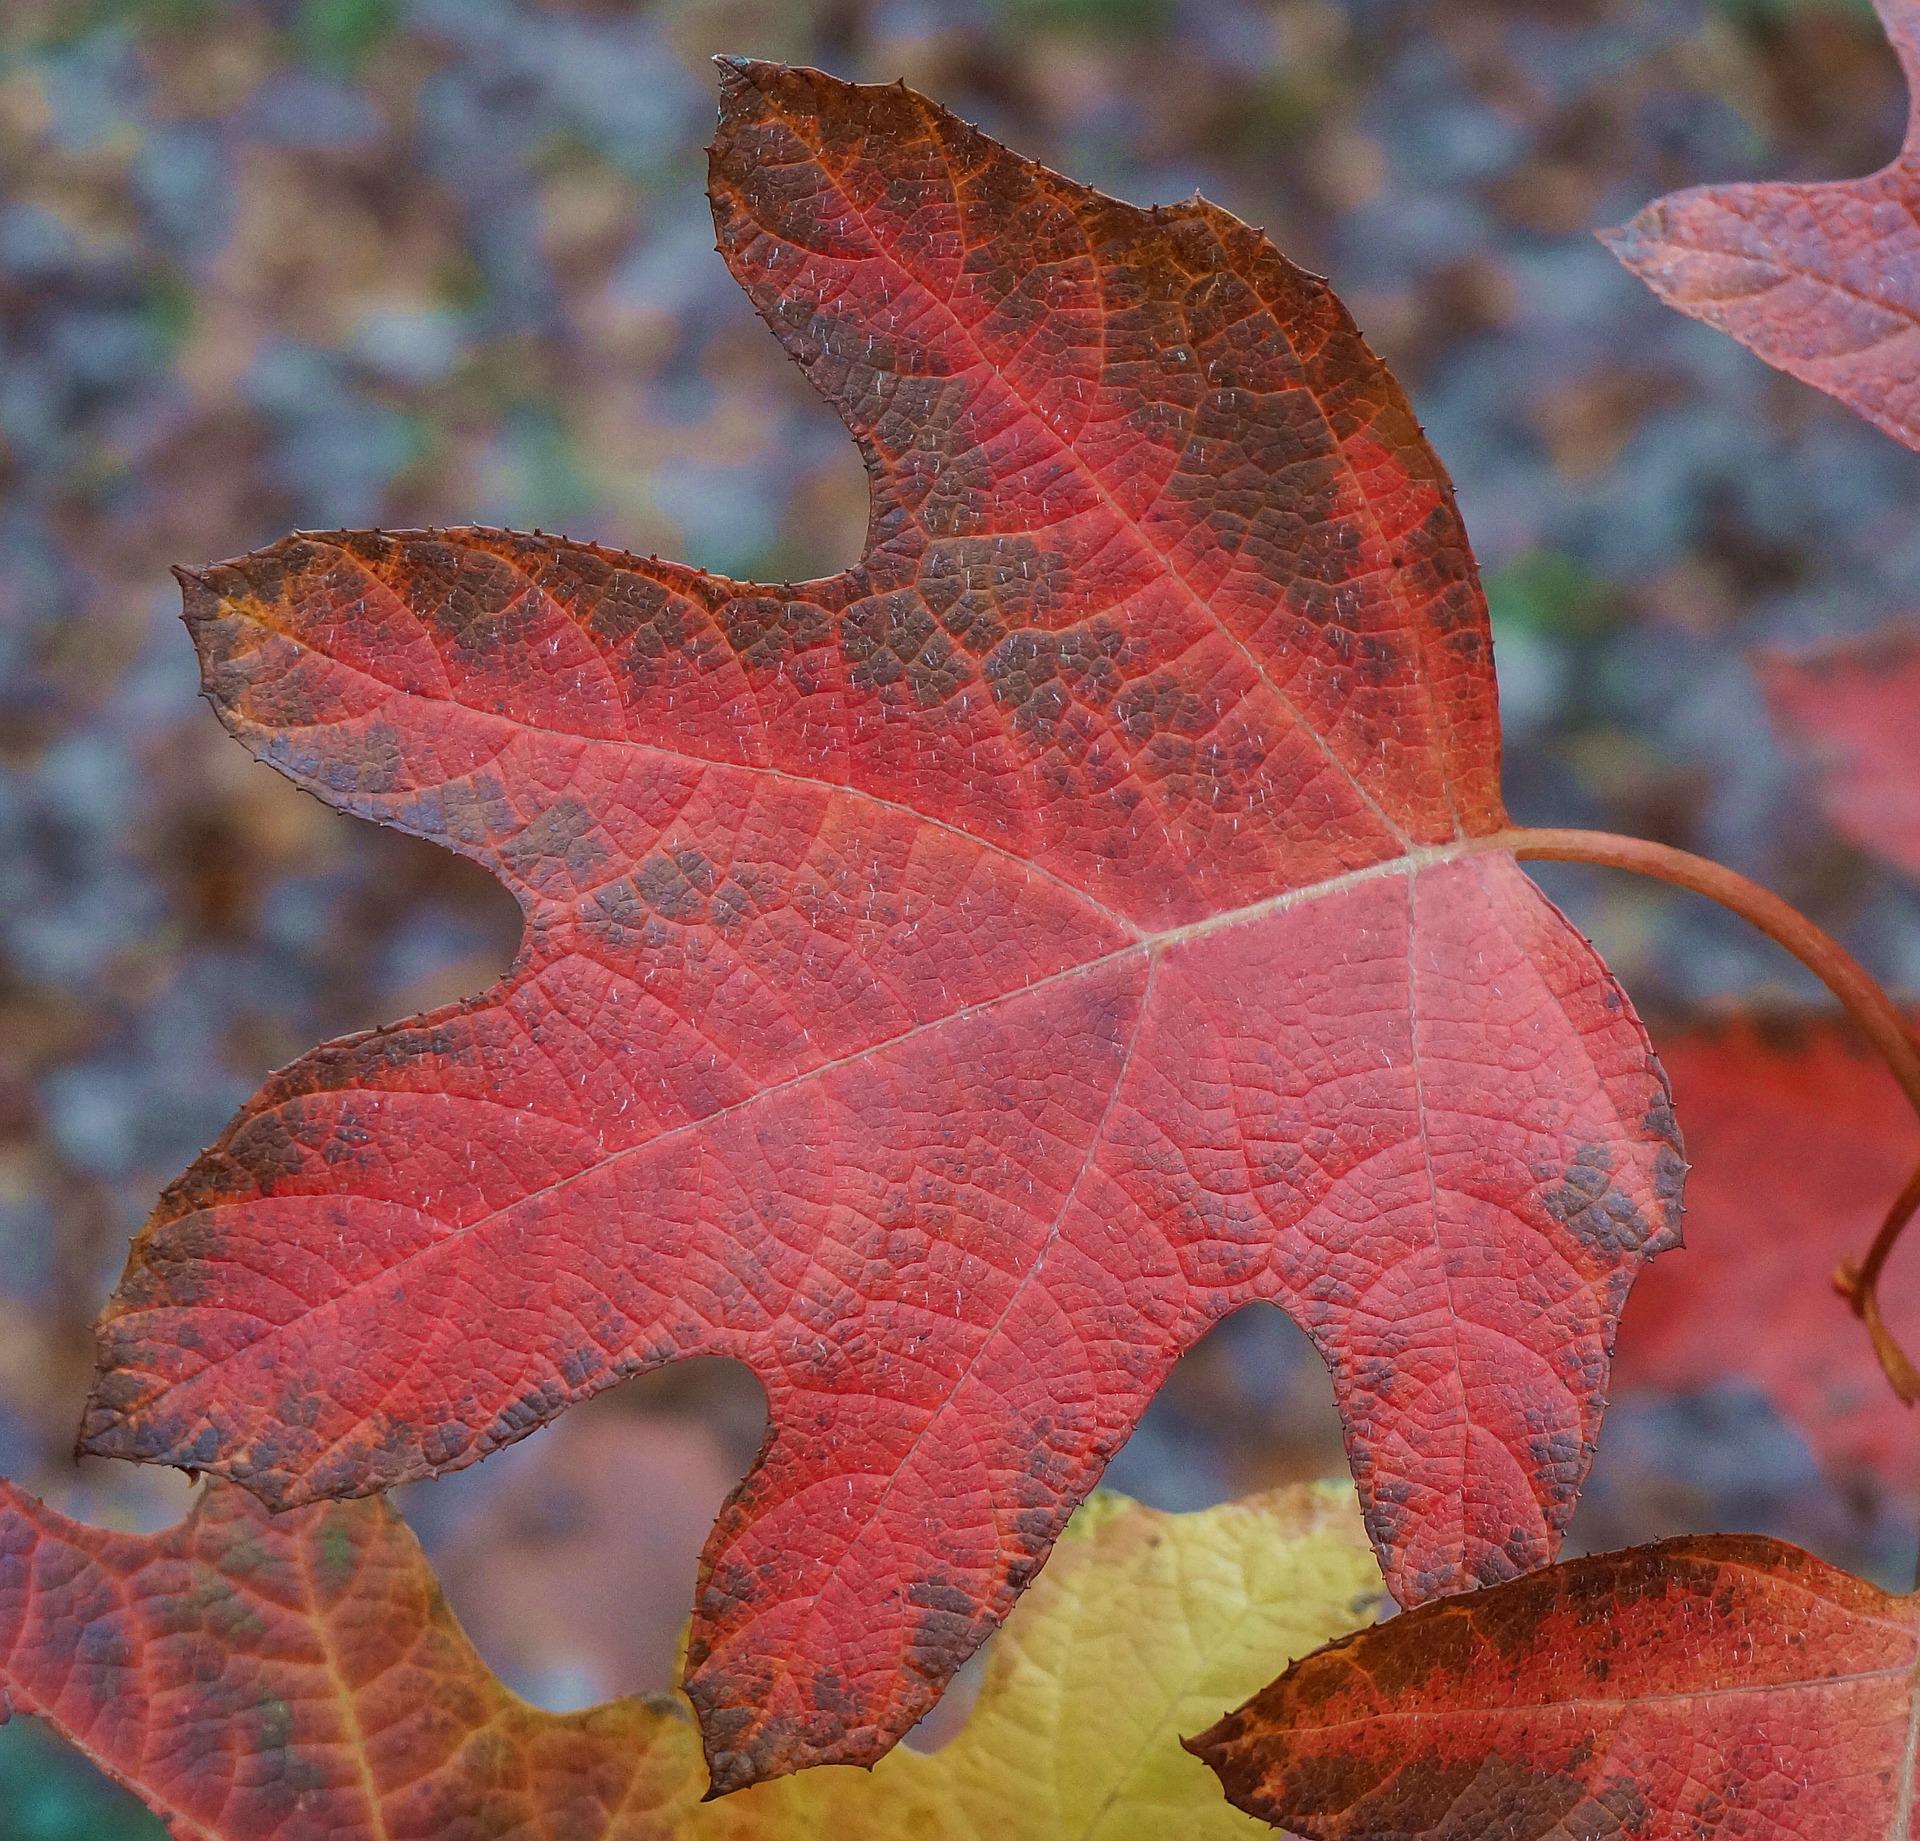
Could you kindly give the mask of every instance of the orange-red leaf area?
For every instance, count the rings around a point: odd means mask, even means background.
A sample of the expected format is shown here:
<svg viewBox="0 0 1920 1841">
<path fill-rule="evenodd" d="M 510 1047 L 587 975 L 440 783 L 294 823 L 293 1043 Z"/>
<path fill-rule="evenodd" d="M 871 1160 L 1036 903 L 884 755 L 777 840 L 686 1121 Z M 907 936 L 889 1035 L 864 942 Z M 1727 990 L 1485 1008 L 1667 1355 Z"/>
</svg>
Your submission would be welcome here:
<svg viewBox="0 0 1920 1841">
<path fill-rule="evenodd" d="M 1790 744 L 1810 761 L 1821 804 L 1836 827 L 1854 842 L 1912 877 L 1920 877 L 1920 720 L 1920 623 L 1902 620 L 1864 638 L 1840 641 L 1806 653 L 1762 653 L 1755 662 L 1775 720 Z"/>
<path fill-rule="evenodd" d="M 1656 200 L 1625 226 L 1602 234 L 1614 254 L 1668 304 L 1726 332 L 1778 369 L 1824 390 L 1910 448 L 1920 448 L 1920 109 L 1914 109 L 1901 153 L 1885 168 L 1861 180 L 1810 184 L 1768 183 L 1693 187 Z M 1912 92 L 1920 85 L 1920 0 L 1875 0 Z"/>
<path fill-rule="evenodd" d="M 437 1841 L 463 1836 L 527 1834 L 601 1841 L 660 1841 L 699 1794 L 687 1748 L 656 1743 L 675 1718 L 671 1703 L 624 1700 L 573 1715 L 552 1715 L 518 1700 L 484 1665 L 451 1617 L 412 1534 L 384 1502 L 325 1503 L 273 1518 L 244 1490 L 213 1483 L 179 1526 L 157 1535 L 129 1535 L 78 1524 L 0 1480 L 0 1707 L 42 1717 L 162 1814 L 180 1841 L 332 1841 L 362 1835 Z"/>
<path fill-rule="evenodd" d="M 1485 1591 L 1424 1607 L 1316 1652 L 1188 1746 L 1216 1769 L 1233 1803 L 1310 1841 L 1732 1841 L 1904 1841 L 1911 1801 L 1920 1598 L 1892 1596 L 1785 1543 L 1756 1536 L 1688 1537 L 1573 1561 Z"/>
<path fill-rule="evenodd" d="M 774 332 L 857 437 L 873 482 L 869 549 L 842 575 L 799 585 L 746 584 L 584 544 L 493 530 L 303 535 L 183 579 L 210 699 L 246 746 L 334 806 L 443 842 L 493 869 L 525 910 L 524 946 L 503 982 L 469 1002 L 318 1050 L 275 1077 L 161 1202 L 103 1319 L 88 1449 L 209 1469 L 284 1507 L 468 1464 L 593 1392 L 672 1359 L 716 1353 L 749 1362 L 767 1390 L 773 1433 L 705 1550 L 687 1664 L 717 1786 L 885 1751 L 1004 1614 L 1179 1355 L 1232 1309 L 1270 1300 L 1307 1328 L 1332 1370 L 1360 1494 L 1393 1591 L 1408 1604 L 1548 1560 L 1592 1456 L 1616 1312 L 1645 1255 L 1670 1242 L 1680 1164 L 1666 1092 L 1640 1025 L 1600 961 L 1505 854 L 1487 613 L 1449 484 L 1401 392 L 1327 287 L 1203 200 L 1144 211 L 1023 161 L 910 91 L 730 63 L 710 172 L 721 253 Z"/>
<path fill-rule="evenodd" d="M 1757 1386 L 1808 1442 L 1836 1487 L 1920 1505 L 1920 1437 L 1913 1412 L 1892 1392 L 1856 1322 L 1832 1295 L 1831 1274 L 1869 1243 L 1920 1155 L 1920 1127 L 1878 1055 L 1837 1017 L 1782 1015 L 1709 1023 L 1659 1041 L 1687 1132 L 1690 1155 L 1686 1249 L 1645 1276 L 1629 1305 L 1614 1368 L 1615 1388 L 1691 1389 L 1731 1380 Z M 1920 1269 L 1904 1250 L 1883 1290 L 1890 1325 L 1898 1339 L 1920 1340 L 1920 1296 L 1903 1276 Z"/>
</svg>

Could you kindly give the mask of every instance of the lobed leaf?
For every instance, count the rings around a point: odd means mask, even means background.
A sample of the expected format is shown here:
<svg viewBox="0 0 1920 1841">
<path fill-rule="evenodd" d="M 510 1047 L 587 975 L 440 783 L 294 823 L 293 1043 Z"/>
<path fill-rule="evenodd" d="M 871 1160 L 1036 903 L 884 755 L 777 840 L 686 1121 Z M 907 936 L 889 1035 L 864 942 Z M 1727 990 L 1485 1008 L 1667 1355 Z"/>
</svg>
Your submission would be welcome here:
<svg viewBox="0 0 1920 1841">
<path fill-rule="evenodd" d="M 410 1533 L 383 1501 L 328 1503 L 272 1517 L 237 1487 L 209 1484 L 182 1525 L 156 1536 L 130 1536 L 82 1526 L 0 1482 L 0 1699 L 47 1720 L 167 1819 L 183 1841 L 334 1841 L 343 1836 L 551 1835 L 570 1841 L 897 1841 L 971 1841 L 986 1833 L 1010 1841 L 1154 1841 L 1171 1832 L 1203 1841 L 1258 1833 L 1173 1740 L 1183 1725 L 1248 1691 L 1282 1654 L 1300 1653 L 1372 1610 L 1379 1581 L 1346 1488 L 1296 1488 L 1209 1511 L 1171 1516 L 1108 1495 L 1093 1498 L 1064 1535 L 1057 1558 L 992 1649 L 979 1700 L 965 1728 L 935 1755 L 900 1749 L 871 1772 L 829 1771 L 703 1804 L 699 1748 L 683 1702 L 661 1695 L 555 1716 L 521 1702 L 491 1674 L 454 1622 Z"/>
<path fill-rule="evenodd" d="M 1905 144 L 1891 164 L 1861 180 L 1811 184 L 1770 183 L 1693 187 L 1654 201 L 1625 226 L 1601 233 L 1610 250 L 1668 304 L 1729 334 L 1776 368 L 1825 391 L 1912 449 L 1920 447 L 1920 108 L 1911 110 Z M 1920 0 L 1874 0 L 1912 91 L 1920 86 Z"/>
<path fill-rule="evenodd" d="M 1311 1841 L 1587 1841 L 1798 1841 L 1807 1836 L 1904 1841 L 1912 1802 L 1920 1599 L 1890 1595 L 1781 1541 L 1755 1536 L 1687 1537 L 1572 1561 L 1498 1587 L 1421 1608 L 1316 1652 L 1188 1746 L 1218 1772 L 1232 1802 Z"/>
<path fill-rule="evenodd" d="M 1395 1594 L 1410 1603 L 1549 1559 L 1591 1458 L 1616 1313 L 1635 1270 L 1673 1237 L 1681 1165 L 1665 1088 L 1642 1029 L 1598 958 L 1506 855 L 1487 612 L 1448 482 L 1401 392 L 1327 287 L 1205 201 L 1143 211 L 1016 157 L 911 91 L 730 62 L 710 184 L 723 256 L 770 326 L 858 438 L 873 484 L 869 549 L 844 574 L 801 585 L 746 584 L 566 540 L 489 530 L 305 535 L 182 579 L 210 699 L 246 746 L 334 806 L 443 842 L 493 869 L 525 910 L 523 949 L 503 982 L 469 1002 L 317 1050 L 272 1079 L 159 1205 L 102 1320 L 86 1449 L 213 1471 L 283 1508 L 465 1465 L 620 1379 L 696 1353 L 750 1362 L 767 1392 L 773 1434 L 706 1548 L 687 1663 L 717 1788 L 886 1751 L 1011 1606 L 1176 1359 L 1229 1311 L 1267 1300 L 1303 1324 L 1331 1367 L 1366 1518 Z"/>
</svg>

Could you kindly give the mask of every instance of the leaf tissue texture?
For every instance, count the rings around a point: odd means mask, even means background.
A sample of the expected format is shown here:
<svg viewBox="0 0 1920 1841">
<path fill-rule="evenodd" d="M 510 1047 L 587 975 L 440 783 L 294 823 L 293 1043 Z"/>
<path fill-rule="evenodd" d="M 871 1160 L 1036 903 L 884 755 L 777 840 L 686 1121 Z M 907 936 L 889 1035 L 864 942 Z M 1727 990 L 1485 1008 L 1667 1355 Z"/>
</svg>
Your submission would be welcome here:
<svg viewBox="0 0 1920 1841">
<path fill-rule="evenodd" d="M 1311 1841 L 1798 1841 L 1909 1841 L 1920 1599 L 1892 1596 L 1777 1539 L 1729 1535 L 1687 1538 L 1576 1560 L 1489 1590 L 1419 1609 L 1314 1653 L 1189 1746 L 1217 1770 L 1232 1802 Z"/>
<path fill-rule="evenodd" d="M 1892 1390 L 1856 1320 L 1834 1296 L 1829 1275 L 1868 1246 L 1920 1156 L 1920 1133 L 1907 1102 L 1878 1054 L 1837 1015 L 1735 1017 L 1660 1039 L 1661 1055 L 1687 1126 L 1690 1154 L 1687 1247 L 1654 1267 L 1634 1290 L 1614 1371 L 1615 1399 L 1625 1388 L 1697 1389 L 1733 1381 L 1754 1386 L 1803 1435 L 1837 1490 L 1907 1508 L 1920 1507 L 1920 1448 L 1913 1411 Z M 1906 1275 L 1920 1270 L 1903 1247 L 1882 1289 L 1890 1326 L 1903 1339 L 1920 1340 L 1920 1297 Z"/>
<path fill-rule="evenodd" d="M 182 1841 L 339 1841 L 343 1837 L 551 1836 L 560 1841 L 936 1841 L 1165 1841 L 1248 1841 L 1266 1830 L 1222 1800 L 1213 1778 L 1174 1742 L 1180 1729 L 1249 1693 L 1282 1655 L 1306 1652 L 1374 1609 L 1379 1579 L 1346 1488 L 1297 1488 L 1194 1514 L 1171 1515 L 1097 1495 L 1070 1524 L 1053 1563 L 992 1648 L 979 1700 L 964 1729 L 933 1756 L 902 1747 L 872 1771 L 825 1771 L 707 1803 L 698 1742 L 682 1702 L 661 1695 L 558 1716 L 524 1704 L 497 1682 L 456 1625 L 410 1532 L 382 1501 L 328 1502 L 274 1517 L 232 1485 L 210 1484 L 183 1525 L 155 1537 L 85 1528 L 0 1482 L 0 1699 L 46 1719 L 170 1821 Z"/>
<path fill-rule="evenodd" d="M 1907 874 L 1920 879 L 1920 711 L 1920 622 L 1902 621 L 1871 635 L 1800 654 L 1763 653 L 1755 661 L 1775 722 L 1789 741 L 1811 760 L 1822 805 L 1837 828 L 1857 844 Z"/>
<path fill-rule="evenodd" d="M 11 1485 L 0 1481 L 0 1708 L 41 1716 L 160 1814 L 183 1841 L 339 1841 L 340 1837 L 559 1834 L 647 1841 L 671 1833 L 666 1817 L 685 1796 L 686 1764 L 660 1736 L 683 1721 L 642 1700 L 556 1717 L 518 1700 L 493 1677 L 458 1629 L 409 1530 L 382 1500 L 328 1503 L 274 1518 L 243 1490 L 210 1483 L 181 1525 L 157 1535 L 129 1535 L 75 1523 Z"/>
<path fill-rule="evenodd" d="M 1778 369 L 1825 391 L 1908 447 L 1920 449 L 1920 109 L 1914 109 L 1901 153 L 1885 168 L 1860 180 L 1809 184 L 1769 183 L 1693 187 L 1656 200 L 1625 226 L 1601 234 L 1616 256 L 1668 304 L 1727 333 Z M 1912 92 L 1920 86 L 1920 0 L 1875 0 Z"/>
<path fill-rule="evenodd" d="M 334 805 L 451 845 L 494 870 L 525 909 L 522 953 L 481 998 L 317 1051 L 275 1077 L 161 1202 L 103 1319 L 86 1448 L 214 1471 L 281 1508 L 465 1465 L 623 1377 L 697 1353 L 739 1357 L 762 1379 L 774 1430 L 705 1551 L 686 1680 L 723 1789 L 813 1762 L 872 1760 L 913 1723 L 1018 1594 L 1180 1353 L 1244 1303 L 1282 1304 L 1330 1364 L 1370 1531 L 1403 1603 L 1510 1575 L 1548 1560 L 1591 1457 L 1616 1311 L 1641 1260 L 1672 1238 L 1681 1160 L 1646 1035 L 1603 965 L 1504 852 L 1488 620 L 1449 486 L 1404 397 L 1328 289 L 1218 208 L 1134 209 L 1021 160 L 916 95 L 768 65 L 730 64 L 711 167 L 721 251 L 767 321 L 858 438 L 874 481 L 870 547 L 845 574 L 798 586 L 750 585 L 563 540 L 486 530 L 304 535 L 186 578 L 187 613 L 216 709 L 251 750 Z"/>
</svg>

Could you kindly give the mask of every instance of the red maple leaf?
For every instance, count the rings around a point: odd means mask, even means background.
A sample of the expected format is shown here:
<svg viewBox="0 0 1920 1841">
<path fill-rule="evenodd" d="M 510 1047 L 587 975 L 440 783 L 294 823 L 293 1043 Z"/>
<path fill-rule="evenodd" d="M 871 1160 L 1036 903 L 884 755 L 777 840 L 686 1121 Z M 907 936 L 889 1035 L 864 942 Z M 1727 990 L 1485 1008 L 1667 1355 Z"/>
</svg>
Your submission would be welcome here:
<svg viewBox="0 0 1920 1841">
<path fill-rule="evenodd" d="M 1645 1837 L 1647 1841 L 1797 1841 L 1806 1836 L 1895 1841 L 1908 1834 L 1920 1634 L 1920 1596 L 1893 1596 L 1777 1539 L 1715 1534 L 1578 1559 L 1486 1591 L 1419 1609 L 1317 1651 L 1188 1746 L 1219 1773 L 1232 1803 L 1309 1841 L 1571 1841 L 1575 1837 Z"/>
<path fill-rule="evenodd" d="M 1449 484 L 1400 391 L 1326 286 L 1211 204 L 1138 210 L 1025 162 L 916 95 L 761 64 L 730 64 L 710 173 L 721 253 L 768 323 L 857 437 L 873 480 L 869 548 L 844 574 L 801 585 L 751 585 L 564 540 L 486 530 L 308 535 L 183 579 L 210 697 L 238 738 L 329 803 L 446 843 L 492 868 L 523 904 L 524 946 L 504 981 L 472 1001 L 318 1050 L 274 1078 L 162 1201 L 104 1318 L 87 1449 L 214 1470 L 283 1507 L 470 1463 L 596 1390 L 680 1356 L 720 1353 L 750 1362 L 768 1392 L 773 1434 L 706 1548 L 688 1662 L 717 1786 L 886 1749 L 1005 1612 L 1180 1353 L 1230 1310 L 1265 1299 L 1305 1325 L 1331 1367 L 1370 1530 L 1405 1603 L 1548 1559 L 1591 1457 L 1616 1311 L 1642 1259 L 1670 1240 L 1680 1167 L 1664 1083 L 1618 986 L 1507 853 L 1487 615 Z"/>
<path fill-rule="evenodd" d="M 1833 823 L 1852 840 L 1908 874 L 1920 878 L 1920 624 L 1901 621 L 1863 639 L 1850 639 L 1800 654 L 1764 653 L 1755 661 L 1776 722 L 1813 765 L 1820 799 Z"/>
<path fill-rule="evenodd" d="M 1851 1318 L 1836 1308 L 1829 1277 L 1870 1241 L 1920 1153 L 1912 1109 L 1876 1054 L 1839 1018 L 1781 1016 L 1706 1024 L 1661 1042 L 1661 1053 L 1688 1129 L 1688 1247 L 1636 1286 L 1614 1375 L 1617 1390 L 1637 1386 L 1696 1388 L 1732 1378 L 1754 1383 L 1804 1436 L 1838 1483 L 1920 1502 L 1920 1458 L 1912 1410 L 1894 1394 Z M 1896 1332 L 1920 1331 L 1920 1315 L 1897 1283 L 1886 1303 Z"/>
<path fill-rule="evenodd" d="M 1621 228 L 1600 233 L 1613 252 L 1668 304 L 1730 334 L 1773 366 L 1832 395 L 1907 446 L 1920 449 L 1920 107 L 1913 107 L 1904 147 L 1888 166 L 1860 180 L 1811 184 L 1769 183 L 1693 187 L 1656 200 Z M 1912 92 L 1920 88 L 1920 0 L 1875 0 Z"/>
</svg>

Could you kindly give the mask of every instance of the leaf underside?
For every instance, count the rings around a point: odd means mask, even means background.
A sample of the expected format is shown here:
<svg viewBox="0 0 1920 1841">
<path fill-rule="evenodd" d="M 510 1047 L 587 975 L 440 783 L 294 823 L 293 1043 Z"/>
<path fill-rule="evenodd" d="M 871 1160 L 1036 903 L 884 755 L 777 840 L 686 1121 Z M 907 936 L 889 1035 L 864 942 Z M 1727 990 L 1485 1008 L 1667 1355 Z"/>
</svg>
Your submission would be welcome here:
<svg viewBox="0 0 1920 1841">
<path fill-rule="evenodd" d="M 155 1210 L 102 1322 L 86 1449 L 207 1469 L 283 1508 L 469 1464 L 599 1389 L 682 1356 L 736 1356 L 766 1387 L 773 1431 L 705 1550 L 687 1666 L 717 1789 L 887 1750 L 1007 1611 L 1179 1355 L 1233 1309 L 1275 1302 L 1308 1330 L 1330 1367 L 1369 1530 L 1402 1603 L 1505 1577 L 1550 1559 L 1592 1454 L 1616 1313 L 1637 1266 L 1672 1238 L 1681 1165 L 1665 1088 L 1640 1025 L 1599 959 L 1502 851 L 1496 706 L 1485 605 L 1448 482 L 1399 389 L 1329 290 L 1216 206 L 1126 206 L 1022 160 L 916 95 L 763 64 L 728 63 L 710 184 L 722 255 L 768 324 L 858 439 L 873 483 L 868 552 L 844 574 L 800 585 L 751 585 L 560 539 L 490 530 L 302 535 L 182 579 L 210 699 L 250 750 L 336 807 L 439 841 L 490 867 L 523 905 L 523 949 L 503 981 L 471 1001 L 319 1049 L 273 1078 Z"/>
<path fill-rule="evenodd" d="M 0 1703 L 46 1719 L 169 1821 L 180 1841 L 337 1841 L 344 1836 L 552 1835 L 571 1841 L 977 1841 L 1055 1841 L 1072 1834 L 1112 1841 L 1250 1841 L 1265 1830 L 1224 1803 L 1206 1771 L 1173 1743 L 1179 1730 L 1247 1693 L 1281 1656 L 1304 1652 L 1367 1613 L 1379 1579 L 1345 1487 L 1294 1488 L 1203 1512 L 1175 1516 L 1102 1495 L 1081 1511 L 1048 1573 L 993 1648 L 979 1699 L 964 1729 L 935 1755 L 902 1748 L 872 1772 L 830 1771 L 705 1803 L 698 1740 L 682 1703 L 661 1695 L 555 1716 L 519 1701 L 491 1674 L 453 1620 L 412 1535 L 383 1501 L 328 1502 L 274 1517 L 234 1486 L 210 1483 L 179 1527 L 146 1537 L 82 1526 L 0 1481 Z"/>
<path fill-rule="evenodd" d="M 1829 393 L 1903 444 L 1920 450 L 1920 110 L 1911 110 L 1905 145 L 1888 167 L 1859 180 L 1810 184 L 1765 183 L 1693 187 L 1656 200 L 1624 226 L 1601 234 L 1618 258 L 1668 304 L 1729 334 L 1776 368 Z M 1920 86 L 1920 0 L 1874 0 L 1912 93 Z"/>
<path fill-rule="evenodd" d="M 1411 1612 L 1313 1654 L 1188 1746 L 1218 1772 L 1233 1803 L 1310 1841 L 1548 1841 L 1617 1835 L 1639 1841 L 1802 1841 L 1805 1836 L 1905 1841 L 1913 1792 L 1916 1660 L 1920 1658 L 1920 1598 L 1893 1596 L 1773 1538 L 1715 1534 L 1578 1559 L 1494 1588 Z"/>
</svg>

